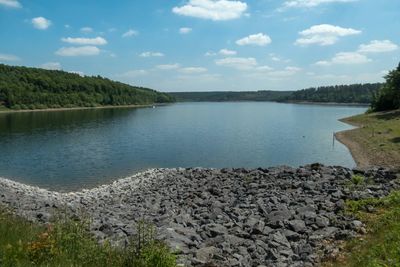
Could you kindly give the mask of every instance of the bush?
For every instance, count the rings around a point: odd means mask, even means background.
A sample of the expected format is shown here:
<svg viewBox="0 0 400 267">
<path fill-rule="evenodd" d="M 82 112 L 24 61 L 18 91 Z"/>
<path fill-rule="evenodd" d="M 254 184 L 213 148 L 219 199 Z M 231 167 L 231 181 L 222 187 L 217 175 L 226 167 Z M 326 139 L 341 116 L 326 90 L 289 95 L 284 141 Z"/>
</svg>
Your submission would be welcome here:
<svg viewBox="0 0 400 267">
<path fill-rule="evenodd" d="M 46 227 L 30 223 L 7 212 L 0 209 L 0 266 L 11 267 L 38 266 L 51 266 L 68 267 L 72 266 L 76 267 L 80 266 L 97 267 L 105 266 L 142 267 L 172 267 L 176 266 L 176 257 L 165 244 L 155 239 L 155 230 L 153 226 L 144 222 L 140 222 L 137 227 L 136 234 L 126 248 L 120 248 L 112 247 L 108 241 L 103 244 L 99 244 L 93 237 L 89 231 L 90 224 L 88 220 L 73 220 L 66 218 L 57 218 L 56 222 Z"/>
<path fill-rule="evenodd" d="M 352 178 L 352 183 L 355 185 L 360 185 L 364 183 L 365 181 L 365 177 L 360 175 L 353 175 Z"/>
</svg>

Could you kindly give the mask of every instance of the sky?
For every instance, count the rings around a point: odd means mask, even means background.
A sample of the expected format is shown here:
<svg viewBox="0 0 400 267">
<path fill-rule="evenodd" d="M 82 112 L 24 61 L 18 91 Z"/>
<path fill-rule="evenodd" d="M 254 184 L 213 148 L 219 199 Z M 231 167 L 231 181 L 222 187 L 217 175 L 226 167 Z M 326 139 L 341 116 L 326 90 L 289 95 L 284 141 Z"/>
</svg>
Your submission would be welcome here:
<svg viewBox="0 0 400 267">
<path fill-rule="evenodd" d="M 0 63 L 62 70 L 87 75 L 100 75 L 114 80 L 167 92 L 179 91 L 244 91 L 267 90 L 296 90 L 311 87 L 329 85 L 376 82 L 382 82 L 386 73 L 397 66 L 400 60 L 400 0 L 193 0 L 121 0 L 115 1 L 83 0 L 0 0 Z"/>
</svg>

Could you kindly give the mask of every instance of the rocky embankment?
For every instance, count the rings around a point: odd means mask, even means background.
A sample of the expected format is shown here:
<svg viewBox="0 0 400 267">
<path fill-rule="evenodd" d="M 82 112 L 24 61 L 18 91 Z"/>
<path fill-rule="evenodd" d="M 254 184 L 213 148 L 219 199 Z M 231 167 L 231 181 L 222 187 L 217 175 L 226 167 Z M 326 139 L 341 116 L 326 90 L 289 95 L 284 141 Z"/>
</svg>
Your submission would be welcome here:
<svg viewBox="0 0 400 267">
<path fill-rule="evenodd" d="M 188 266 L 316 266 L 322 257 L 338 254 L 337 242 L 354 236 L 365 231 L 361 222 L 343 213 L 346 200 L 385 196 L 392 190 L 400 187 L 396 173 L 381 169 L 364 171 L 347 169 L 340 167 L 327 167 L 316 164 L 299 168 L 282 167 L 263 169 L 155 169 L 90 190 L 73 193 L 62 193 L 52 192 L 3 179 L 0 179 L 0 203 L 15 209 L 17 213 L 34 221 L 49 222 L 52 213 L 63 213 L 80 215 L 84 214 L 92 217 L 92 231 L 99 240 L 111 240 L 117 244 L 124 245 L 135 230 L 135 222 L 144 219 L 157 226 L 159 237 L 164 240 L 173 248 L 179 250 L 181 262 Z M 352 177 L 355 172 L 367 177 L 368 183 L 357 187 L 352 184 Z"/>
</svg>

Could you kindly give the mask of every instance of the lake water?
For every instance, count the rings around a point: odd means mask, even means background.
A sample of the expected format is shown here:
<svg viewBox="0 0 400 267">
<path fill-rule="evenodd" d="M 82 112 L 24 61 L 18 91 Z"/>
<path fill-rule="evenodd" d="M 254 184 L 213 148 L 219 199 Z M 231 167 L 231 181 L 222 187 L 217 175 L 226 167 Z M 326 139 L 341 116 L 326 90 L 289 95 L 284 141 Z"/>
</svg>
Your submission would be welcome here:
<svg viewBox="0 0 400 267">
<path fill-rule="evenodd" d="M 365 112 L 365 108 L 355 107 L 284 104 L 265 102 L 241 102 L 239 103 L 184 103 L 152 108 L 128 108 L 0 114 L 0 176 L 43 187 L 65 191 L 91 187 L 124 177 L 149 168 L 166 167 L 265 167 L 277 165 L 286 165 L 297 166 L 315 162 L 333 165 L 356 166 L 347 148 L 337 141 L 333 147 L 333 132 L 349 129 L 348 125 L 341 123 L 337 119 Z"/>
</svg>

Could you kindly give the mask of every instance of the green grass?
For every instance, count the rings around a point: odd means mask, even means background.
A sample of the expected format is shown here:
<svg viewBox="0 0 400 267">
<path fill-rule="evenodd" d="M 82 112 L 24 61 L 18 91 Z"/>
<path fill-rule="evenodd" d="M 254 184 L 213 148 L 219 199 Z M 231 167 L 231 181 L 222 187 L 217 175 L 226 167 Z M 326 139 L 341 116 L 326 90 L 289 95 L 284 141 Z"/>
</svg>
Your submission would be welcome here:
<svg viewBox="0 0 400 267">
<path fill-rule="evenodd" d="M 143 222 L 139 224 L 137 229 L 138 235 L 132 238 L 129 246 L 123 249 L 112 247 L 109 243 L 99 244 L 92 236 L 88 230 L 89 224 L 81 221 L 74 221 L 67 219 L 60 218 L 53 224 L 46 226 L 30 223 L 21 218 L 15 216 L 7 210 L 0 208 L 0 266 L 9 267 L 21 267 L 36 266 L 45 267 L 49 266 L 69 267 L 90 266 L 97 267 L 108 266 L 112 267 L 116 266 L 131 267 L 171 267 L 176 266 L 176 257 L 165 245 L 155 239 L 155 233 L 154 228 Z"/>
<path fill-rule="evenodd" d="M 383 166 L 396 167 L 400 166 L 400 110 L 396 110 L 397 111 L 365 114 L 343 119 L 344 122 L 359 126 L 360 128 L 347 132 L 346 134 L 349 138 L 357 143 L 362 147 L 363 147 L 367 154 L 371 156 L 371 159 L 376 166 Z"/>
<path fill-rule="evenodd" d="M 400 266 L 400 191 L 397 191 L 384 198 L 380 199 L 369 199 L 357 201 L 348 201 L 346 211 L 348 213 L 354 215 L 366 224 L 368 232 L 367 235 L 357 238 L 346 243 L 344 247 L 344 252 L 341 257 L 333 261 L 326 262 L 323 266 L 339 267 L 384 267 L 388 266 L 392 267 Z M 368 211 L 374 210 L 372 213 Z"/>
</svg>

